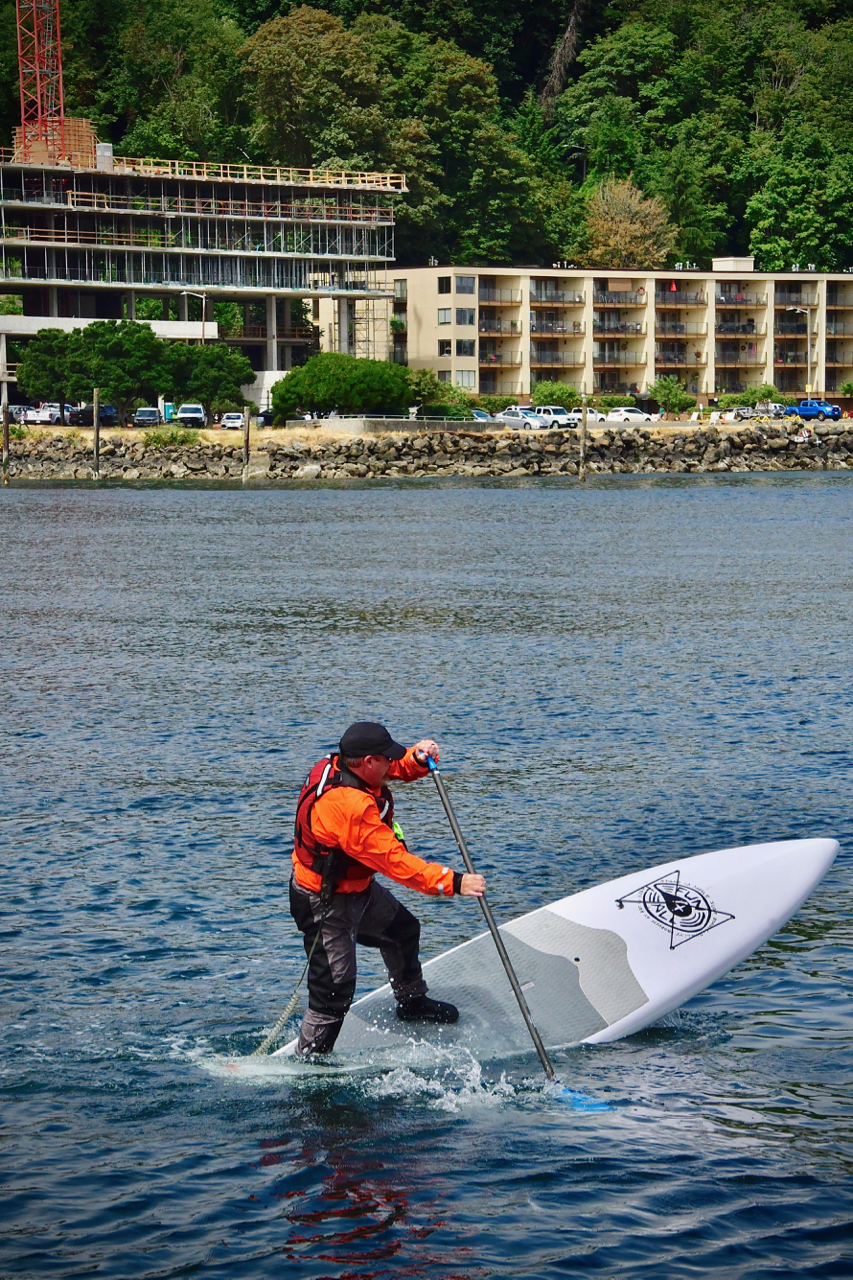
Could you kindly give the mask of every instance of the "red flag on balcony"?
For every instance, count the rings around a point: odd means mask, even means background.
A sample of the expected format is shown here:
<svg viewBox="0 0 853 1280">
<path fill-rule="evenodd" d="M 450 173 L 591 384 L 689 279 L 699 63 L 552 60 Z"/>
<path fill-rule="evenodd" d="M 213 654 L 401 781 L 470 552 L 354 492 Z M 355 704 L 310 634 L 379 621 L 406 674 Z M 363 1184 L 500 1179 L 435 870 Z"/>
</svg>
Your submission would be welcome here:
<svg viewBox="0 0 853 1280">
<path fill-rule="evenodd" d="M 673 280 L 671 283 L 670 288 L 670 292 L 677 292 L 677 286 L 675 281 Z"/>
</svg>

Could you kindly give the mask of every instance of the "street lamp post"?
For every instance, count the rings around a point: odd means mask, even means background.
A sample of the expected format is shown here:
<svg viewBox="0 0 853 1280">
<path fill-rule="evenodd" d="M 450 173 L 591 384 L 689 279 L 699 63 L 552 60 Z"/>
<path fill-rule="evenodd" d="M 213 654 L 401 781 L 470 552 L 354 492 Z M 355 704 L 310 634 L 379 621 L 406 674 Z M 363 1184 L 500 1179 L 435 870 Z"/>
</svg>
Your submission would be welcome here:
<svg viewBox="0 0 853 1280">
<path fill-rule="evenodd" d="M 202 345 L 205 345 L 205 331 L 206 309 L 206 302 L 207 294 L 204 292 L 200 293 L 186 290 L 181 291 L 181 296 L 193 296 L 202 300 L 202 332 L 201 339 Z"/>
<path fill-rule="evenodd" d="M 807 395 L 811 396 L 813 392 L 811 372 L 811 311 L 818 309 L 807 303 L 805 307 L 799 306 L 788 306 L 785 311 L 806 314 L 807 319 Z"/>
</svg>

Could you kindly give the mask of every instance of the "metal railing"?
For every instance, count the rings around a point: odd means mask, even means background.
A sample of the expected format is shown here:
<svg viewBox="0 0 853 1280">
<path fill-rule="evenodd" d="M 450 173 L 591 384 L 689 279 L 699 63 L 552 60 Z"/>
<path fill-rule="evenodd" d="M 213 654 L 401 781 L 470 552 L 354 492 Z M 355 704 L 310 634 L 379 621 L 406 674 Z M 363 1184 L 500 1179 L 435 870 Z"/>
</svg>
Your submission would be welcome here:
<svg viewBox="0 0 853 1280">
<path fill-rule="evenodd" d="M 593 352 L 593 367 L 610 366 L 616 367 L 645 366 L 647 361 L 645 352 L 603 352 Z"/>
<path fill-rule="evenodd" d="M 707 355 L 703 353 L 690 353 L 682 351 L 656 351 L 654 359 L 656 365 L 667 366 L 681 366 L 693 368 L 704 367 L 707 363 Z"/>
<path fill-rule="evenodd" d="M 729 335 L 740 337 L 754 338 L 767 335 L 767 326 L 760 328 L 754 325 L 752 327 L 747 323 L 725 322 L 715 322 L 714 329 L 715 334 L 724 336 Z"/>
<path fill-rule="evenodd" d="M 585 293 L 573 291 L 542 291 L 531 288 L 530 293 L 530 303 L 534 305 L 555 306 L 570 306 L 585 305 Z"/>
<path fill-rule="evenodd" d="M 211 163 L 207 162 L 145 158 L 112 157 L 105 167 L 73 165 L 68 160 L 58 160 L 47 163 L 22 161 L 20 154 L 11 148 L 0 148 L 0 164 L 47 169 L 80 169 L 105 174 L 135 174 L 143 176 L 302 186 L 341 187 L 356 187 L 406 192 L 405 174 L 335 169 L 283 167 L 264 165 Z"/>
<path fill-rule="evenodd" d="M 506 305 L 518 305 L 521 301 L 521 290 L 505 289 L 495 289 L 485 288 L 481 286 L 478 291 L 478 300 L 481 302 L 505 304 Z"/>
<path fill-rule="evenodd" d="M 594 291 L 594 305 L 605 306 L 611 306 L 633 307 L 646 305 L 647 297 L 645 289 L 634 291 Z"/>
<path fill-rule="evenodd" d="M 766 363 L 766 355 L 755 353 L 732 352 L 726 353 L 715 352 L 715 365 L 720 366 L 731 366 L 735 367 L 742 366 L 763 367 Z"/>
<path fill-rule="evenodd" d="M 775 367 L 796 366 L 807 367 L 809 362 L 807 356 L 807 352 L 805 350 L 796 352 L 774 353 L 773 359 L 773 363 Z"/>
<path fill-rule="evenodd" d="M 41 193 L 32 197 L 5 196 L 3 203 L 8 207 L 42 207 L 52 211 L 58 208 L 87 213 L 148 214 L 159 217 L 174 215 L 292 221 L 360 223 L 392 225 L 394 211 L 388 206 L 362 206 L 309 200 L 289 202 L 271 201 L 252 202 L 244 200 L 196 198 L 182 195 L 157 197 L 125 196 L 95 192 L 67 191 L 64 200 L 53 200 Z"/>
<path fill-rule="evenodd" d="M 538 317 L 531 318 L 530 334 L 544 334 L 566 336 L 583 336 L 585 332 L 585 322 L 562 322 L 546 321 Z"/>
<path fill-rule="evenodd" d="M 767 294 L 736 290 L 720 290 L 715 296 L 715 302 L 718 307 L 755 307 L 767 305 Z"/>
<path fill-rule="evenodd" d="M 680 337 L 703 336 L 708 334 L 708 323 L 696 322 L 686 322 L 664 321 L 656 319 L 654 329 L 655 335 Z"/>
<path fill-rule="evenodd" d="M 655 292 L 655 306 L 664 308 L 669 307 L 694 306 L 706 305 L 706 296 L 703 290 L 693 292 L 678 290 L 665 292 Z"/>
<path fill-rule="evenodd" d="M 530 364 L 533 366 L 537 365 L 571 367 L 580 367 L 586 364 L 585 354 L 537 350 L 531 349 L 530 356 Z"/>
<path fill-rule="evenodd" d="M 520 353 L 504 353 L 484 352 L 480 351 L 478 358 L 478 362 L 481 366 L 504 367 L 519 367 L 522 363 L 522 357 Z"/>
<path fill-rule="evenodd" d="M 826 337 L 839 336 L 849 336 L 853 335 L 853 324 L 849 324 L 842 322 L 827 321 L 825 331 Z"/>
<path fill-rule="evenodd" d="M 782 293 L 777 289 L 775 293 L 774 306 L 778 308 L 792 306 L 811 306 L 813 307 L 817 305 L 817 295 L 813 293 L 804 293 L 792 294 Z"/>
<path fill-rule="evenodd" d="M 516 321 L 507 321 L 499 318 L 494 320 L 484 319 L 481 318 L 478 323 L 478 331 L 482 333 L 495 333 L 516 335 L 521 333 L 521 323 Z"/>
<path fill-rule="evenodd" d="M 408 357 L 407 348 L 403 346 L 395 346 L 391 348 L 389 359 L 390 362 L 407 367 L 408 361 Z"/>
<path fill-rule="evenodd" d="M 647 331 L 646 323 L 612 322 L 593 320 L 593 333 L 597 335 L 644 335 Z"/>
<path fill-rule="evenodd" d="M 773 331 L 774 335 L 787 336 L 805 336 L 809 330 L 806 321 L 799 322 L 781 321 L 777 320 L 774 325 Z"/>
</svg>

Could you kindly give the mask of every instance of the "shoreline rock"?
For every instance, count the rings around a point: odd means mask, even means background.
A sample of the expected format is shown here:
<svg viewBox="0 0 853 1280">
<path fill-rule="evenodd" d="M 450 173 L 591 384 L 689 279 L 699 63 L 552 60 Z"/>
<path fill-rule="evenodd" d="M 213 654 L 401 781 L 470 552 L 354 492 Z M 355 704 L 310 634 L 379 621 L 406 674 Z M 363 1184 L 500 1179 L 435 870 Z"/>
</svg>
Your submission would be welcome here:
<svg viewBox="0 0 853 1280">
<path fill-rule="evenodd" d="M 101 438 L 101 481 L 239 481 L 250 484 L 431 476 L 506 477 L 577 475 L 580 454 L 578 433 L 574 428 L 512 433 L 438 429 L 420 426 L 414 430 L 387 432 L 362 436 L 325 434 L 312 439 L 282 431 L 265 432 L 254 440 L 248 466 L 244 468 L 242 446 L 227 440 L 200 440 L 196 445 L 155 448 L 129 436 Z M 853 469 L 853 421 L 821 424 L 807 443 L 797 442 L 783 425 L 743 426 L 730 430 L 692 424 L 600 427 L 589 432 L 586 458 L 588 474 L 689 474 Z M 11 441 L 9 480 L 93 480 L 92 451 L 89 441 L 61 434 Z"/>
</svg>

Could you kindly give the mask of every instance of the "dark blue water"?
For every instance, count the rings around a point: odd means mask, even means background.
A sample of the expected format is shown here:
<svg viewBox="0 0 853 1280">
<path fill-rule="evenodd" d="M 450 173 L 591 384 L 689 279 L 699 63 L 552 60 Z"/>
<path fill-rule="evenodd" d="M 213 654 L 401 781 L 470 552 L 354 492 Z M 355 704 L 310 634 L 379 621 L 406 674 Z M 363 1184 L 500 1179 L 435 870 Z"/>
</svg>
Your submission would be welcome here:
<svg viewBox="0 0 853 1280">
<path fill-rule="evenodd" d="M 549 482 L 232 490 L 15 488 L 1 492 L 3 711 L 0 903 L 3 1104 L 0 1274 L 4 1277 L 324 1277 L 847 1276 L 853 1271 L 851 908 L 853 476 L 827 474 Z M 292 804 L 304 773 L 351 719 L 382 718 L 407 742 L 429 733 L 442 743 L 446 779 L 499 920 L 633 869 L 717 847 L 792 836 L 835 835 L 843 844 L 838 863 L 789 927 L 665 1026 L 619 1043 L 556 1055 L 565 1082 L 609 1105 L 609 1111 L 579 1112 L 544 1090 L 536 1056 L 501 1064 L 423 1057 L 374 1076 L 236 1079 L 206 1070 L 218 1055 L 247 1052 L 286 1002 L 302 959 L 285 903 Z M 458 863 L 438 800 L 428 781 L 400 792 L 401 819 L 420 853 Z M 481 930 L 475 903 L 415 898 L 428 956 Z M 382 978 L 373 953 L 363 954 L 362 991 Z"/>
</svg>

